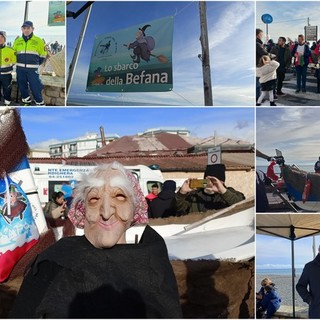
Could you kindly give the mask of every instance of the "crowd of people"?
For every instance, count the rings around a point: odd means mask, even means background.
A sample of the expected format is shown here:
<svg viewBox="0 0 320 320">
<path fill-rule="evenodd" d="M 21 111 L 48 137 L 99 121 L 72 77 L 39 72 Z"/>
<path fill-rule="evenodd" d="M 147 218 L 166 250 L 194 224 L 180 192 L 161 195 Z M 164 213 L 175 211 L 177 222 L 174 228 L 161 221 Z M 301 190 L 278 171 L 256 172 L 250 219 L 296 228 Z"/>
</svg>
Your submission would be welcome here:
<svg viewBox="0 0 320 320">
<path fill-rule="evenodd" d="M 16 67 L 17 83 L 22 99 L 22 104 L 27 106 L 33 102 L 30 94 L 30 90 L 37 106 L 43 106 L 45 103 L 43 99 L 42 92 L 43 86 L 38 72 L 39 66 L 43 64 L 48 56 L 45 43 L 42 39 L 34 34 L 34 26 L 32 21 L 24 21 L 21 27 L 22 35 L 16 38 L 11 48 L 6 44 L 7 36 L 5 31 L 0 31 L 0 98 L 2 89 L 3 100 L 2 104 L 9 107 L 11 103 L 12 75 L 15 65 Z M 58 46 L 54 51 L 58 50 Z"/>
<path fill-rule="evenodd" d="M 296 77 L 296 94 L 307 92 L 306 84 L 308 67 L 312 66 L 314 74 L 317 80 L 317 93 L 320 93 L 320 73 L 319 69 L 320 59 L 320 40 L 314 42 L 310 49 L 310 44 L 306 42 L 303 34 L 298 34 L 298 40 L 294 42 L 289 38 L 280 36 L 276 45 L 271 39 L 265 45 L 263 42 L 264 32 L 260 29 L 256 29 L 256 105 L 260 106 L 262 102 L 268 98 L 270 102 L 270 106 L 276 106 L 275 102 L 279 96 L 284 96 L 287 94 L 282 91 L 286 74 L 291 67 L 294 68 L 294 73 Z"/>
<path fill-rule="evenodd" d="M 198 188 L 193 188 L 191 184 L 192 179 L 190 178 L 185 181 L 176 193 L 176 183 L 172 180 L 167 180 L 164 182 L 162 192 L 154 194 L 154 190 L 151 192 L 152 196 L 148 195 L 147 197 L 149 218 L 162 218 L 172 216 L 180 216 L 195 212 L 206 212 L 210 210 L 216 210 L 225 208 L 245 199 L 245 196 L 240 192 L 231 187 L 227 187 L 225 184 L 226 177 L 225 173 L 226 167 L 222 164 L 217 164 L 213 165 L 207 165 L 204 174 L 205 185 Z"/>
<path fill-rule="evenodd" d="M 145 198 L 148 210 L 148 218 L 164 218 L 172 216 L 180 216 L 195 212 L 206 212 L 209 210 L 218 210 L 229 206 L 245 199 L 245 195 L 231 187 L 225 186 L 226 175 L 225 173 L 226 169 L 224 164 L 216 164 L 214 165 L 207 165 L 204 174 L 204 179 L 198 179 L 201 181 L 206 181 L 205 185 L 197 188 L 192 187 L 191 183 L 193 179 L 189 178 L 185 180 L 181 187 L 177 190 L 177 186 L 175 180 L 165 180 L 163 184 L 157 183 L 152 184 L 150 192 Z M 69 209 L 73 200 L 66 201 L 63 191 L 53 193 L 51 198 L 44 208 L 44 213 L 47 218 L 67 218 Z"/>
<path fill-rule="evenodd" d="M 58 41 L 54 41 L 56 42 L 51 42 L 47 49 L 50 54 L 53 55 L 58 53 L 62 51 L 63 50 L 63 46 L 61 43 L 60 45 Z"/>
</svg>

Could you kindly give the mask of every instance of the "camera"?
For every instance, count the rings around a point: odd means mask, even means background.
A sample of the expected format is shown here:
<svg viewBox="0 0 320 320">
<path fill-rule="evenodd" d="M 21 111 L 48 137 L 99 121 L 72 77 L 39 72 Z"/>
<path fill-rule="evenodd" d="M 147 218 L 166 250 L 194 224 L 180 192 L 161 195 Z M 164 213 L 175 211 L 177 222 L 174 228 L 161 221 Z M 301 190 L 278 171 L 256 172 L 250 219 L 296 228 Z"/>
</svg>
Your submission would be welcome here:
<svg viewBox="0 0 320 320">
<path fill-rule="evenodd" d="M 207 180 L 205 179 L 191 179 L 189 184 L 190 188 L 194 189 L 195 188 L 206 188 L 207 186 Z"/>
</svg>

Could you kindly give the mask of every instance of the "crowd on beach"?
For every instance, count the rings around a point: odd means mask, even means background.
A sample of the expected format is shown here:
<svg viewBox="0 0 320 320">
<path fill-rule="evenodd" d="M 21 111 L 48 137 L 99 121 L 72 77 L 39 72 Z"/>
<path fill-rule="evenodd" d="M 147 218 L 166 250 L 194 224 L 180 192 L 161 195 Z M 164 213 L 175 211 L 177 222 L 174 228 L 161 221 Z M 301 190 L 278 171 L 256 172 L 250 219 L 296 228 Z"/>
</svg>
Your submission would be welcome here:
<svg viewBox="0 0 320 320">
<path fill-rule="evenodd" d="M 265 45 L 262 40 L 264 36 L 262 29 L 256 29 L 256 105 L 261 106 L 262 102 L 268 98 L 270 102 L 270 106 L 276 106 L 275 102 L 279 96 L 284 96 L 287 94 L 282 91 L 287 71 L 292 71 L 296 79 L 296 94 L 303 93 L 307 93 L 306 83 L 308 76 L 314 76 L 317 81 L 317 93 L 320 93 L 320 40 L 314 41 L 310 48 L 310 43 L 306 41 L 303 34 L 298 34 L 298 40 L 294 41 L 283 36 L 279 37 L 276 44 L 271 38 Z"/>
</svg>

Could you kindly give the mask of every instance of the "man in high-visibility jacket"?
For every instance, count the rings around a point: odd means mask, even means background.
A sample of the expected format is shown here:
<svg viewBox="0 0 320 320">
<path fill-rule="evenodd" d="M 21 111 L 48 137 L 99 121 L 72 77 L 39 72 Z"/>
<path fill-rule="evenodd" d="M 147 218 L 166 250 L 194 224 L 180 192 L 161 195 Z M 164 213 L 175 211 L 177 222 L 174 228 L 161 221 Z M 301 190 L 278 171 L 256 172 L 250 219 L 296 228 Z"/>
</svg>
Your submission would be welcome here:
<svg viewBox="0 0 320 320">
<path fill-rule="evenodd" d="M 13 67 L 16 62 L 16 56 L 14 50 L 10 47 L 6 46 L 6 31 L 0 31 L 0 93 L 1 91 L 1 86 L 4 99 L 4 105 L 9 106 L 11 102 L 12 75 Z"/>
<path fill-rule="evenodd" d="M 33 23 L 30 21 L 25 21 L 21 28 L 22 32 L 22 36 L 15 40 L 13 48 L 16 52 L 17 58 L 16 68 L 18 85 L 22 96 L 22 101 L 25 105 L 29 105 L 32 102 L 29 91 L 29 85 L 36 104 L 40 106 L 45 104 L 42 97 L 42 87 L 43 89 L 38 70 L 40 65 L 44 62 L 47 55 L 44 41 L 40 38 L 34 35 L 33 31 L 34 31 Z"/>
</svg>

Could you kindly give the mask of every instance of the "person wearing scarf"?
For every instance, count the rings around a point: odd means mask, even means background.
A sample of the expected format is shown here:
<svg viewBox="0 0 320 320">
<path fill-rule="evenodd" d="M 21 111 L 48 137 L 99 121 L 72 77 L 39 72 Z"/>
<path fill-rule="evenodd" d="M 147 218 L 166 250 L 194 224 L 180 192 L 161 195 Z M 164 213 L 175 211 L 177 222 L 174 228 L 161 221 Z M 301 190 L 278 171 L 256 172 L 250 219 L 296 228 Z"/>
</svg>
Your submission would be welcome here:
<svg viewBox="0 0 320 320">
<path fill-rule="evenodd" d="M 168 255 L 166 246 L 162 237 L 147 225 L 138 244 L 127 244 L 126 239 L 126 230 L 136 224 L 144 224 L 148 222 L 146 201 L 136 178 L 119 163 L 114 162 L 107 165 L 100 166 L 84 177 L 76 186 L 75 197 L 69 212 L 69 218 L 76 227 L 84 229 L 84 236 L 76 236 L 63 238 L 39 255 L 30 267 L 21 287 L 10 315 L 13 318 L 181 318 L 182 314 L 176 280 Z"/>
<path fill-rule="evenodd" d="M 294 58 L 295 56 L 295 64 L 297 83 L 297 88 L 295 92 L 299 93 L 301 89 L 304 94 L 306 91 L 306 85 L 307 69 L 309 61 L 309 57 L 311 56 L 311 51 L 307 43 L 305 42 L 304 35 L 300 34 L 298 37 L 298 43 L 295 44 L 291 53 Z"/>
</svg>

